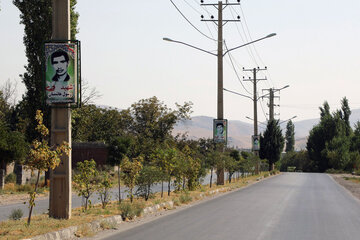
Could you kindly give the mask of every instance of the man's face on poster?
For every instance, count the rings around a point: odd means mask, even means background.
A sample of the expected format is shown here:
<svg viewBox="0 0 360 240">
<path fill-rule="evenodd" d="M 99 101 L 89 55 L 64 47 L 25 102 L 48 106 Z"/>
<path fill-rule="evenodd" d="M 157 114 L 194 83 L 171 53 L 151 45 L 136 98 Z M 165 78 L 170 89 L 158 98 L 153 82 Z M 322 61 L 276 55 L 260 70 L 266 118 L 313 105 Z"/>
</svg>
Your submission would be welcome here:
<svg viewBox="0 0 360 240">
<path fill-rule="evenodd" d="M 223 133 L 223 125 L 219 124 L 220 125 L 217 125 L 216 129 L 217 127 L 217 133 L 218 135 L 222 135 Z"/>
<path fill-rule="evenodd" d="M 54 57 L 52 61 L 52 65 L 58 76 L 62 76 L 67 73 L 67 70 L 69 62 L 66 60 L 64 56 L 60 56 L 58 57 Z"/>
</svg>

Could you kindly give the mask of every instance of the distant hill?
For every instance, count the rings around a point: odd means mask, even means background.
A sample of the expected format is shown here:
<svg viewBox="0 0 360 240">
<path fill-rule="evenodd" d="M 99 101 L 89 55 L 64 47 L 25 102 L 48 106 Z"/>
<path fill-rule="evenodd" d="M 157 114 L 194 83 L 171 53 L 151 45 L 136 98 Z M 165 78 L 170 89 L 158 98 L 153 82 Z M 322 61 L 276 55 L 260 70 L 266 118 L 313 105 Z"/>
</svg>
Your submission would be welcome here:
<svg viewBox="0 0 360 240">
<path fill-rule="evenodd" d="M 189 120 L 183 121 L 177 124 L 173 131 L 173 135 L 187 133 L 189 138 L 193 139 L 206 138 L 212 138 L 212 126 L 213 118 L 206 116 L 196 116 Z M 251 148 L 251 136 L 253 133 L 253 125 L 251 124 L 236 120 L 229 120 L 229 128 L 228 145 L 237 147 L 247 149 Z M 305 149 L 308 135 L 310 131 L 319 121 L 319 119 L 311 119 L 307 120 L 298 121 L 294 122 L 295 128 L 295 140 L 296 138 L 295 148 L 298 150 Z M 358 121 L 360 120 L 360 109 L 353 110 L 350 118 L 350 122 L 352 126 Z M 283 132 L 284 134 L 285 132 L 286 123 L 282 124 Z"/>
</svg>

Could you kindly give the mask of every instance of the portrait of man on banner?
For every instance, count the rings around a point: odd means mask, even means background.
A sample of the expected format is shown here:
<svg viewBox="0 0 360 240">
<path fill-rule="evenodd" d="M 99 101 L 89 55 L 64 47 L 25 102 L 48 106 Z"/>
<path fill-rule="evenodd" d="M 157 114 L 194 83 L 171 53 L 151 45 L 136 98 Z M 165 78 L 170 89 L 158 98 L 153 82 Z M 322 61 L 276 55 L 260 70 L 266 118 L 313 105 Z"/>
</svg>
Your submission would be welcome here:
<svg viewBox="0 0 360 240">
<path fill-rule="evenodd" d="M 214 119 L 213 125 L 213 138 L 215 142 L 220 143 L 226 143 L 227 139 L 227 120 L 220 120 Z"/>
<path fill-rule="evenodd" d="M 253 142 L 252 149 L 255 151 L 259 151 L 260 149 L 260 138 L 257 134 L 256 137 L 254 134 L 252 137 L 252 144 Z"/>
<path fill-rule="evenodd" d="M 47 103 L 75 103 L 77 95 L 77 76 L 76 72 L 77 68 L 77 57 L 76 46 L 75 44 L 53 43 L 46 43 L 45 46 L 45 63 L 46 67 L 45 80 L 45 87 L 47 98 Z"/>
</svg>

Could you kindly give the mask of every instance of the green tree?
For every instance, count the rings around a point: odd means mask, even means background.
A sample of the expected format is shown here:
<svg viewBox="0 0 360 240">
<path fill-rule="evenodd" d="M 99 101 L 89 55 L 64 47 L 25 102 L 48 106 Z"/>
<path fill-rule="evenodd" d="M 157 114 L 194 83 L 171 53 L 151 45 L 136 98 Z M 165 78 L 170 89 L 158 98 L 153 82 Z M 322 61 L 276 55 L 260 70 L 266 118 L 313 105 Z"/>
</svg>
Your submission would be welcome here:
<svg viewBox="0 0 360 240">
<path fill-rule="evenodd" d="M 355 155 L 350 154 L 350 149 L 352 148 L 351 139 L 353 135 L 353 132 L 350 126 L 349 119 L 351 112 L 347 99 L 343 98 L 341 102 L 342 104 L 341 110 L 338 110 L 332 114 L 330 112 L 330 108 L 327 102 L 323 103 L 323 107 L 320 107 L 320 123 L 315 126 L 310 132 L 307 143 L 307 148 L 310 159 L 314 162 L 315 169 L 318 171 L 323 172 L 330 168 L 342 170 L 351 170 L 351 162 Z"/>
<path fill-rule="evenodd" d="M 143 166 L 136 180 L 137 186 L 138 188 L 136 194 L 142 197 L 144 197 L 145 201 L 147 201 L 152 193 L 151 188 L 155 183 L 162 179 L 162 174 L 160 170 L 155 166 Z"/>
<path fill-rule="evenodd" d="M 286 145 L 285 149 L 285 153 L 286 152 L 294 151 L 295 141 L 295 127 L 291 120 L 289 120 L 286 127 L 285 140 Z"/>
<path fill-rule="evenodd" d="M 274 164 L 279 160 L 280 160 L 281 153 L 284 147 L 284 138 L 282 134 L 282 131 L 279 125 L 279 121 L 277 120 L 270 120 L 267 125 L 267 127 L 263 135 L 260 136 L 260 158 L 263 159 L 267 159 L 269 163 L 269 171 L 273 170 L 274 168 Z"/>
<path fill-rule="evenodd" d="M 176 104 L 177 109 L 173 110 L 160 101 L 155 97 L 147 99 L 143 99 L 138 102 L 133 104 L 129 110 L 132 117 L 132 121 L 127 123 L 130 125 L 129 129 L 132 134 L 136 136 L 137 141 L 137 145 L 141 147 L 140 152 L 144 157 L 145 162 L 149 162 L 152 154 L 156 147 L 163 144 L 167 139 L 171 139 L 172 137 L 171 133 L 176 123 L 181 120 L 189 118 L 192 103 L 186 103 L 183 105 Z"/>
<path fill-rule="evenodd" d="M 54 146 L 49 146 L 48 142 L 44 139 L 50 134 L 48 128 L 44 125 L 43 120 L 43 116 L 42 111 L 38 110 L 35 118 L 38 123 L 36 130 L 40 133 L 42 137 L 41 141 L 35 139 L 32 143 L 32 147 L 27 158 L 23 162 L 25 166 L 29 169 L 33 171 L 37 170 L 37 178 L 34 191 L 30 193 L 30 197 L 29 204 L 30 208 L 28 220 L 28 225 L 30 225 L 31 219 L 32 210 L 35 205 L 35 199 L 41 173 L 50 169 L 55 169 L 59 165 L 61 161 L 60 157 L 64 154 L 68 155 L 70 148 L 68 143 L 64 142 L 60 145 L 56 147 Z"/>
<path fill-rule="evenodd" d="M 137 158 L 133 158 L 131 162 L 126 156 L 121 163 L 121 168 L 123 173 L 122 178 L 124 182 L 124 183 L 129 189 L 129 193 L 131 202 L 133 202 L 133 190 L 136 184 L 136 180 L 138 177 L 143 166 L 141 163 L 142 159 L 140 156 L 137 160 Z"/>
<path fill-rule="evenodd" d="M 99 173 L 99 177 L 97 187 L 97 194 L 98 192 L 102 205 L 102 207 L 104 210 L 111 199 L 111 196 L 110 191 L 113 185 L 112 182 L 109 172 L 103 171 Z"/>
<path fill-rule="evenodd" d="M 109 153 L 108 160 L 111 165 L 117 165 L 118 167 L 118 198 L 119 204 L 121 201 L 121 162 L 124 157 L 129 153 L 130 148 L 133 143 L 133 138 L 126 136 L 120 137 L 122 136 L 117 136 L 119 137 L 115 137 L 110 141 L 109 146 Z"/>
<path fill-rule="evenodd" d="M 43 43 L 46 41 L 51 39 L 52 31 L 52 1 L 46 0 L 13 0 L 13 4 L 20 10 L 20 23 L 24 25 L 25 34 L 23 39 L 26 55 L 28 62 L 25 68 L 26 72 L 20 76 L 27 89 L 19 106 L 22 119 L 28 119 L 27 123 L 29 124 L 26 130 L 26 137 L 29 142 L 40 136 L 34 129 L 36 128 L 37 122 L 32 119 L 38 109 L 42 110 L 46 121 L 44 124 L 48 127 L 50 124 L 50 116 L 49 118 L 50 108 L 45 105 L 44 97 L 45 95 L 43 85 L 43 68 L 42 63 L 44 59 Z M 70 2 L 71 13 L 71 39 L 75 39 L 79 14 L 75 12 L 76 0 L 71 0 Z"/>
<path fill-rule="evenodd" d="M 74 175 L 73 179 L 74 185 L 75 190 L 78 192 L 78 196 L 81 196 L 85 198 L 85 211 L 86 211 L 88 207 L 88 203 L 92 204 L 91 203 L 89 199 L 93 193 L 97 190 L 97 180 L 99 173 L 97 169 L 96 168 L 96 162 L 92 159 L 90 160 L 84 160 L 84 162 L 78 162 L 77 165 L 77 171 L 78 173 Z"/>
</svg>

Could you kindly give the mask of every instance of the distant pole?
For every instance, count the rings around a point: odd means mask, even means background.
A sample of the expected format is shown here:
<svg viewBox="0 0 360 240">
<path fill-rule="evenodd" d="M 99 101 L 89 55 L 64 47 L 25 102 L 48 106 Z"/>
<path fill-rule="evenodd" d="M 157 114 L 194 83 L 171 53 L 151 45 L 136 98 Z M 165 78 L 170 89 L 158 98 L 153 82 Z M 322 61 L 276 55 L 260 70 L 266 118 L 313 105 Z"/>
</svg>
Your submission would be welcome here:
<svg viewBox="0 0 360 240">
<path fill-rule="evenodd" d="M 274 120 L 274 92 L 272 88 L 270 88 L 270 94 L 269 99 L 270 97 L 269 104 L 269 115 L 270 121 L 273 120 Z"/>
<path fill-rule="evenodd" d="M 253 79 L 249 78 L 250 79 L 244 79 L 244 81 L 252 81 L 253 83 L 253 100 L 254 118 L 254 136 L 258 136 L 258 127 L 257 104 L 258 99 L 257 88 L 257 82 L 261 80 L 267 80 L 265 79 L 258 79 L 257 76 L 257 72 L 263 70 L 267 70 L 267 68 L 261 69 L 258 67 L 259 68 L 247 69 L 243 69 L 243 71 L 252 71 L 253 73 Z M 258 162 L 255 171 L 255 173 L 258 174 L 260 169 L 259 164 Z M 259 156 L 259 150 L 257 150 L 253 149 L 254 154 L 257 156 Z"/>
<path fill-rule="evenodd" d="M 60 165 L 52 171 L 50 173 L 50 185 L 49 208 L 49 216 L 55 218 L 71 219 L 71 191 L 71 148 L 70 150 L 69 155 L 62 156 Z M 58 105 L 52 105 L 51 110 L 51 145 L 59 145 L 64 141 L 68 142 L 69 146 L 71 147 L 71 111 L 69 107 L 63 104 L 62 105 L 56 104 Z M 53 12 L 52 23 L 52 40 L 65 40 L 70 39 L 70 0 L 52 0 L 52 8 Z"/>
</svg>

